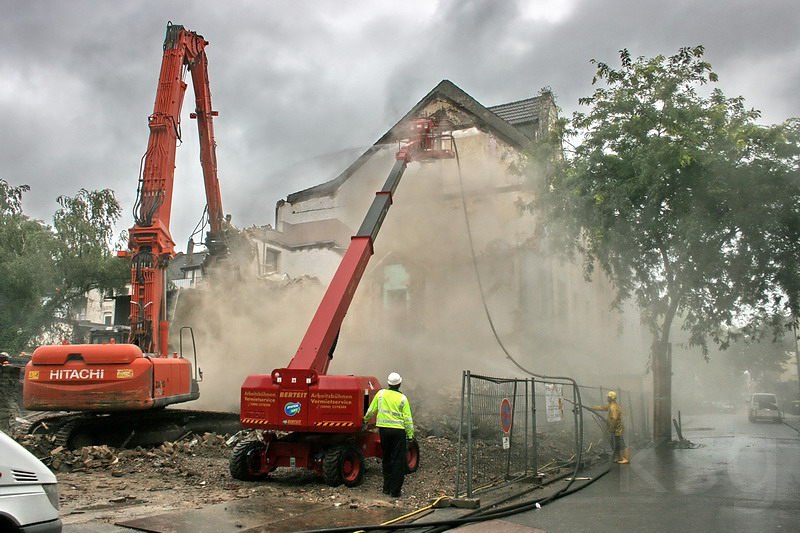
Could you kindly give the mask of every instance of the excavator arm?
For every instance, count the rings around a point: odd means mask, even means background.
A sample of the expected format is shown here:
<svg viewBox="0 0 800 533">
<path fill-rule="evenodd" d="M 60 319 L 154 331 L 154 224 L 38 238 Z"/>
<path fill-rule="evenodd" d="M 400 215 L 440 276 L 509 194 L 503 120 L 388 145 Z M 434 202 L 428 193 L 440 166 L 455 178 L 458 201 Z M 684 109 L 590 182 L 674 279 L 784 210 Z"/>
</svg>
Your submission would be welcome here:
<svg viewBox="0 0 800 533">
<path fill-rule="evenodd" d="M 208 75 L 208 61 L 204 50 L 208 42 L 201 36 L 178 25 L 169 24 L 166 32 L 163 57 L 154 109 L 148 120 L 150 135 L 139 184 L 134 212 L 135 226 L 129 231 L 129 251 L 125 254 L 132 258 L 130 332 L 130 342 L 137 345 L 146 353 L 154 353 L 164 357 L 168 352 L 168 323 L 166 319 L 166 267 L 175 254 L 173 241 L 169 230 L 173 191 L 176 148 L 181 135 L 180 114 L 187 85 L 183 80 L 186 70 L 191 73 L 197 107 L 190 116 L 197 119 L 200 144 L 200 153 L 210 224 L 209 242 L 221 241 L 223 214 L 217 169 L 213 124 L 213 117 L 219 114 L 212 109 Z"/>
</svg>

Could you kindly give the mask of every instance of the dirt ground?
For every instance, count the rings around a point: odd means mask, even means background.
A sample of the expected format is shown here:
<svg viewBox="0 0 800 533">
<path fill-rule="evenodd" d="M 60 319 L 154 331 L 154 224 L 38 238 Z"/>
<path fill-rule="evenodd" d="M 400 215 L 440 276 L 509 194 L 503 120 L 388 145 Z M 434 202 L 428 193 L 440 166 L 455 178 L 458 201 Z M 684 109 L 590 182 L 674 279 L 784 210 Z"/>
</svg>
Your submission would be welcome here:
<svg viewBox="0 0 800 533">
<path fill-rule="evenodd" d="M 383 495 L 380 461 L 373 458 L 366 460 L 367 468 L 363 484 L 354 488 L 330 487 L 306 470 L 278 469 L 265 482 L 243 482 L 233 479 L 227 469 L 233 444 L 227 445 L 228 436 L 205 434 L 167 443 L 155 448 L 122 450 L 104 446 L 94 446 L 72 451 L 52 447 L 49 437 L 43 435 L 17 436 L 18 440 L 46 462 L 58 474 L 62 521 L 66 524 L 97 522 L 109 523 L 176 510 L 201 508 L 212 504 L 254 496 L 269 499 L 274 498 L 276 506 L 289 501 L 327 504 L 332 507 L 347 506 L 353 508 L 368 506 L 415 508 L 426 505 L 437 497 L 453 493 L 455 445 L 451 439 L 433 436 L 420 439 L 421 465 L 417 472 L 406 477 L 403 499 L 397 500 Z"/>
<path fill-rule="evenodd" d="M 229 472 L 229 461 L 235 442 L 230 435 L 190 435 L 178 441 L 151 448 L 119 449 L 108 446 L 92 446 L 73 451 L 56 446 L 53 435 L 25 435 L 26 419 L 19 417 L 8 432 L 52 469 L 58 477 L 61 515 L 64 524 L 111 523 L 178 510 L 198 509 L 213 504 L 256 496 L 273 502 L 276 507 L 289 503 L 327 504 L 331 507 L 389 507 L 404 510 L 423 507 L 438 497 L 454 493 L 457 441 L 451 421 L 456 412 L 427 414 L 422 401 L 415 421 L 420 449 L 420 466 L 417 472 L 406 477 L 402 499 L 398 501 L 382 494 L 382 479 L 380 459 L 367 458 L 364 482 L 356 488 L 330 487 L 308 470 L 278 468 L 266 481 L 244 482 L 233 479 Z M 27 417 L 28 422 L 37 418 L 37 413 L 23 412 L 11 401 L 15 416 Z"/>
<path fill-rule="evenodd" d="M 266 481 L 244 482 L 233 479 L 228 470 L 229 458 L 234 446 L 229 437 L 207 433 L 201 436 L 194 435 L 153 448 L 117 449 L 106 446 L 92 446 L 73 451 L 53 446 L 51 437 L 44 435 L 16 436 L 19 441 L 48 464 L 58 477 L 62 521 L 66 524 L 112 523 L 179 510 L 201 509 L 209 505 L 256 496 L 275 508 L 295 504 L 321 504 L 331 508 L 343 507 L 355 509 L 396 508 L 398 515 L 431 504 L 438 496 L 453 495 L 458 444 L 454 437 L 424 436 L 420 437 L 420 466 L 417 472 L 406 476 L 402 498 L 398 500 L 382 494 L 382 480 L 380 460 L 372 458 L 366 460 L 367 470 L 362 484 L 353 488 L 329 486 L 308 470 L 278 468 Z M 554 457 L 565 454 L 571 445 L 567 442 L 551 442 L 546 445 Z"/>
<path fill-rule="evenodd" d="M 398 514 L 427 505 L 438 497 L 453 494 L 457 452 L 456 413 L 441 409 L 429 414 L 421 401 L 415 422 L 420 450 L 420 466 L 417 472 L 406 477 L 402 499 L 396 500 L 382 494 L 382 478 L 380 460 L 373 458 L 366 459 L 367 470 L 362 484 L 354 488 L 329 486 L 308 470 L 278 468 L 266 481 L 244 482 L 233 479 L 229 472 L 229 461 L 235 442 L 230 435 L 190 435 L 180 440 L 149 448 L 119 449 L 108 446 L 92 446 L 72 451 L 56 446 L 52 435 L 24 435 L 21 431 L 27 425 L 21 419 L 9 433 L 48 465 L 58 477 L 62 521 L 67 524 L 111 523 L 178 510 L 199 509 L 213 504 L 256 496 L 276 506 L 296 504 L 324 504 L 331 507 L 370 508 L 385 507 L 398 509 Z M 437 399 L 440 405 L 454 406 L 458 403 Z M 23 413 L 19 416 L 35 419 L 36 413 Z"/>
<path fill-rule="evenodd" d="M 396 508 L 399 514 L 428 505 L 439 496 L 452 495 L 454 491 L 457 451 L 458 401 L 437 398 L 435 402 L 420 402 L 415 419 L 420 452 L 420 466 L 417 472 L 406 477 L 402 498 L 398 500 L 382 494 L 382 478 L 380 460 L 372 458 L 366 460 L 367 469 L 362 484 L 354 488 L 330 487 L 309 471 L 297 469 L 277 469 L 266 481 L 244 482 L 233 479 L 229 472 L 229 459 L 236 441 L 229 435 L 190 435 L 180 440 L 149 448 L 119 449 L 108 446 L 92 446 L 73 451 L 56 446 L 49 435 L 24 435 L 19 431 L 26 426 L 21 420 L 9 433 L 50 467 L 58 477 L 62 521 L 66 524 L 112 523 L 179 510 L 199 509 L 214 504 L 256 496 L 277 508 L 283 505 L 304 504 L 358 509 Z M 573 441 L 570 433 L 562 439 L 540 436 L 539 450 L 542 459 L 567 458 L 572 452 Z M 425 409 L 430 405 L 437 405 L 438 409 Z M 34 413 L 20 413 L 29 417 Z"/>
<path fill-rule="evenodd" d="M 200 509 L 209 505 L 256 496 L 276 507 L 294 504 L 323 504 L 332 508 L 344 506 L 351 508 L 396 508 L 399 514 L 426 506 L 438 497 L 453 494 L 458 442 L 452 437 L 420 437 L 420 466 L 417 472 L 406 477 L 402 498 L 398 500 L 382 494 L 382 479 L 380 461 L 373 458 L 366 459 L 367 470 L 362 484 L 354 488 L 330 487 L 309 471 L 296 469 L 277 469 L 267 481 L 245 482 L 234 480 L 227 469 L 234 443 L 228 445 L 229 437 L 207 433 L 147 449 L 117 449 L 106 446 L 92 446 L 73 451 L 53 446 L 51 437 L 44 435 L 16 436 L 19 441 L 48 464 L 58 477 L 62 521 L 66 524 L 112 523 L 179 510 Z M 565 452 L 557 449 L 562 446 L 550 444 L 554 456 Z"/>
</svg>

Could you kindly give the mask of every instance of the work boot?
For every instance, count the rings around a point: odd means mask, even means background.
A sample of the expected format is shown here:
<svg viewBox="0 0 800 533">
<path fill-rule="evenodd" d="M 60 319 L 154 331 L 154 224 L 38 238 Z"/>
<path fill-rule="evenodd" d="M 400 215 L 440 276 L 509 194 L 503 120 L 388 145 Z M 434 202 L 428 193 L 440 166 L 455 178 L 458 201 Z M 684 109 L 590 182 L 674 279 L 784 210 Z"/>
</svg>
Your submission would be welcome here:
<svg viewBox="0 0 800 533">
<path fill-rule="evenodd" d="M 630 448 L 624 448 L 622 458 L 616 463 L 620 464 L 628 464 L 630 463 L 629 459 L 630 455 Z"/>
</svg>

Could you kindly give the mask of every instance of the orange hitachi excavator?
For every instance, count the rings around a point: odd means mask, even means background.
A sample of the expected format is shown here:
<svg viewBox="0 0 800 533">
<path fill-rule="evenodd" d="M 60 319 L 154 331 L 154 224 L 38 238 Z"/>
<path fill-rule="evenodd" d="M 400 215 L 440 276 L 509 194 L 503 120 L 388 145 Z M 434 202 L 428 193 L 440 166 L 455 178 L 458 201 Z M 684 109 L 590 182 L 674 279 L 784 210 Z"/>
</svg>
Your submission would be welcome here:
<svg viewBox="0 0 800 533">
<path fill-rule="evenodd" d="M 131 260 L 130 330 L 127 343 L 68 344 L 40 346 L 35 350 L 25 371 L 23 395 L 25 409 L 40 411 L 73 411 L 105 415 L 66 418 L 59 432 L 65 444 L 72 446 L 94 442 L 100 434 L 113 433 L 114 427 L 131 428 L 134 421 L 142 422 L 141 412 L 199 398 L 199 369 L 180 353 L 169 353 L 168 343 L 169 325 L 166 319 L 167 266 L 175 255 L 175 246 L 169 230 L 177 143 L 180 139 L 180 115 L 187 84 L 183 79 L 187 70 L 191 73 L 197 109 L 189 115 L 198 122 L 201 161 L 205 187 L 209 228 L 206 244 L 211 255 L 224 255 L 226 226 L 222 209 L 214 141 L 213 119 L 218 113 L 212 110 L 205 47 L 209 44 L 201 35 L 169 22 L 163 48 L 163 57 L 153 112 L 148 119 L 150 135 L 140 172 L 134 215 L 134 225 L 129 232 L 129 249 L 118 254 Z"/>
</svg>

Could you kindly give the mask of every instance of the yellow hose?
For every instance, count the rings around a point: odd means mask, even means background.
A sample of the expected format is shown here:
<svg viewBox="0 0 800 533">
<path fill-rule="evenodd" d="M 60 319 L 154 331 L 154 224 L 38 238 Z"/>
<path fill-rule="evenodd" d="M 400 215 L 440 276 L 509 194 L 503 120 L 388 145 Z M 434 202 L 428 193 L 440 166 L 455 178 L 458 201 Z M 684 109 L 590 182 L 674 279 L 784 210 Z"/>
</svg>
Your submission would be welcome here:
<svg viewBox="0 0 800 533">
<path fill-rule="evenodd" d="M 426 511 L 434 507 L 438 502 L 447 497 L 448 496 L 441 496 L 434 501 L 434 502 L 427 506 L 416 510 L 404 515 L 382 523 L 379 525 L 390 525 L 400 521 L 404 520 L 422 512 Z M 363 529 L 355 532 L 356 533 L 365 533 Z"/>
</svg>

